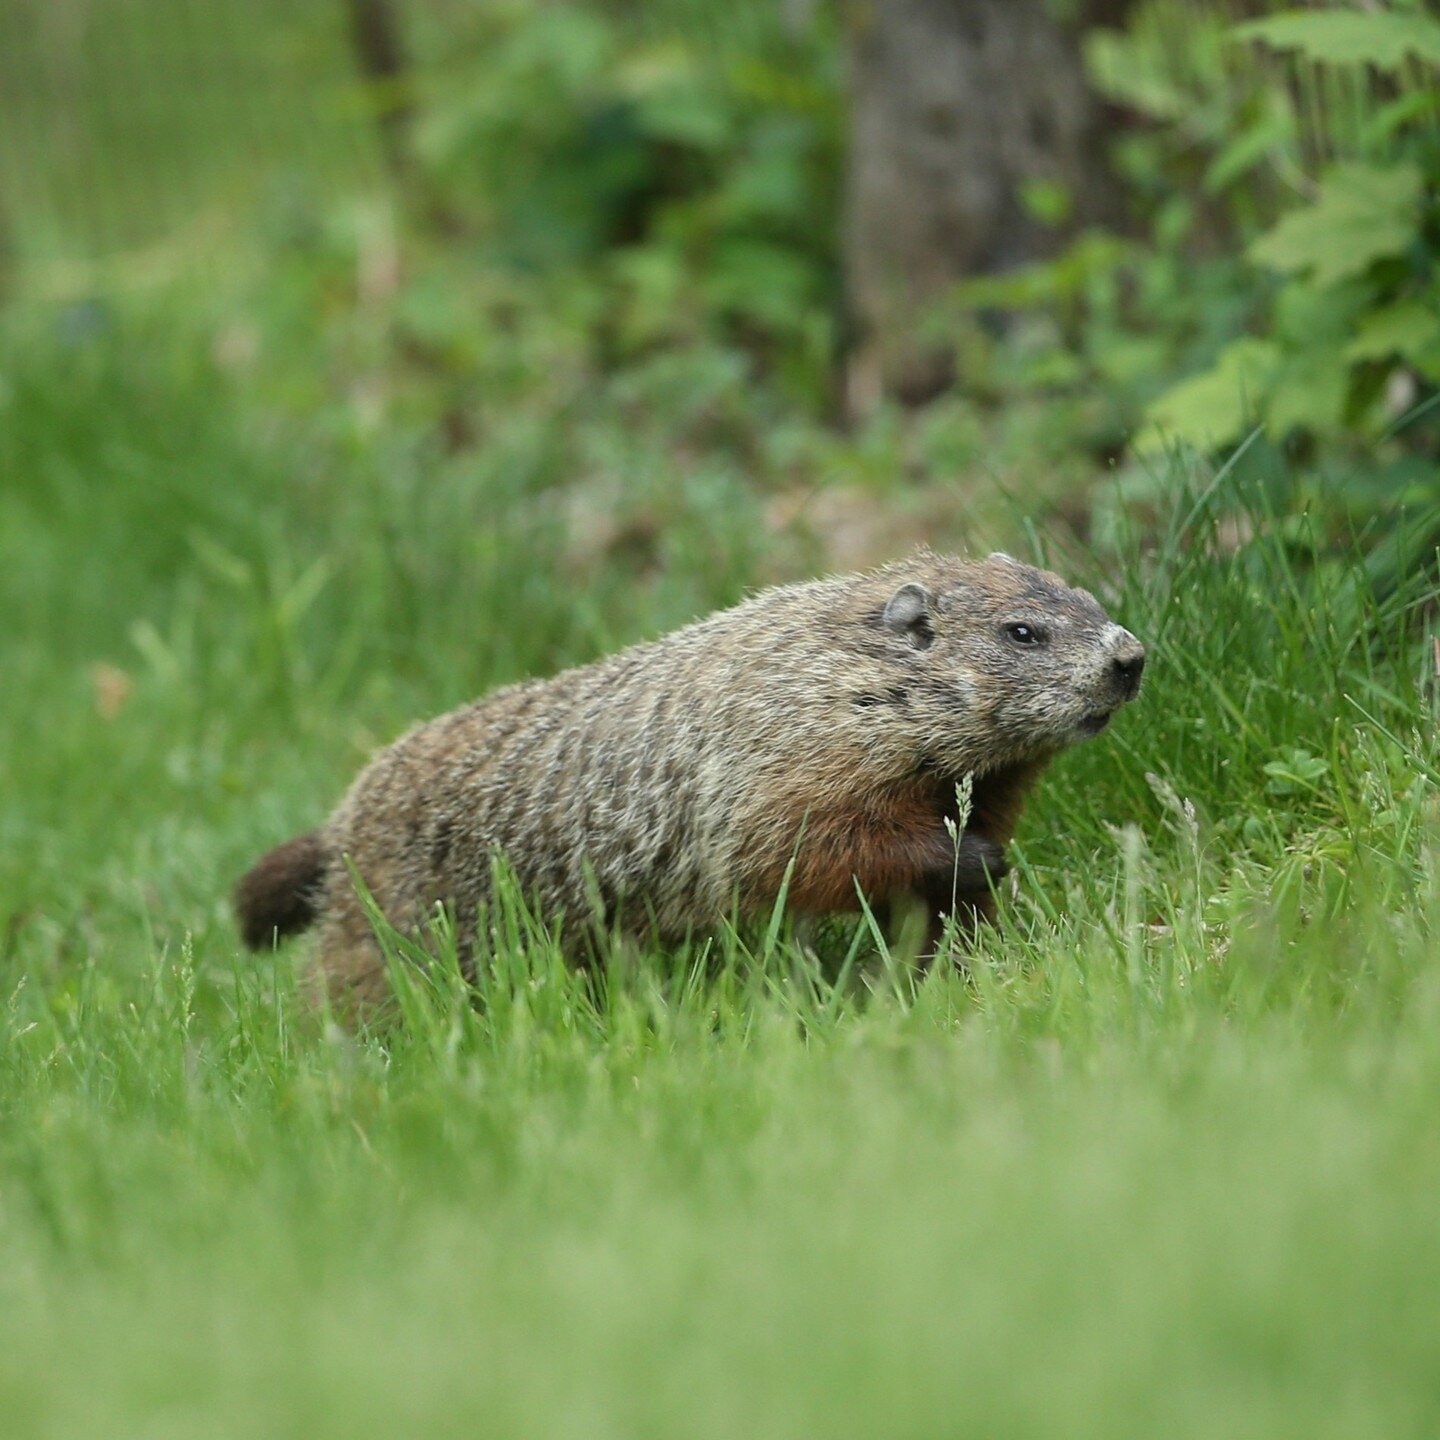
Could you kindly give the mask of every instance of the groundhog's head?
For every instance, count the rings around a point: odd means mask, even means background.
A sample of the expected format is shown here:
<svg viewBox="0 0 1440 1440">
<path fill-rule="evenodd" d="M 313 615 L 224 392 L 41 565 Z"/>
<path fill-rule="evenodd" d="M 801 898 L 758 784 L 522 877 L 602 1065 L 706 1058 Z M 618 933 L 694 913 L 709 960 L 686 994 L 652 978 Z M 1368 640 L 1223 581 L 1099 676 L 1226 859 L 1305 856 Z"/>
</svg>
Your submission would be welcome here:
<svg viewBox="0 0 1440 1440">
<path fill-rule="evenodd" d="M 931 761 L 963 771 L 1048 754 L 1101 732 L 1115 711 L 1138 694 L 1146 651 L 1133 634 L 1113 622 L 1090 592 L 1069 587 L 1057 576 L 998 553 L 979 563 L 919 567 L 926 577 L 900 583 L 885 604 L 880 625 L 908 649 L 901 655 L 913 679 L 909 686 L 912 716 L 923 727 L 922 746 Z"/>
</svg>

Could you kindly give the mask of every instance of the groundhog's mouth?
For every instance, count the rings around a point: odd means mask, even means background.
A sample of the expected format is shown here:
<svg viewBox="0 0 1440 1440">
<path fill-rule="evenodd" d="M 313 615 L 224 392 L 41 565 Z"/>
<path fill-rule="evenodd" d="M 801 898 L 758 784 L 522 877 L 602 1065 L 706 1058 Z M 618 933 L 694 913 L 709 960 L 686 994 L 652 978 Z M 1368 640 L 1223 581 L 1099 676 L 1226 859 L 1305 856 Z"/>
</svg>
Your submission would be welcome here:
<svg viewBox="0 0 1440 1440">
<path fill-rule="evenodd" d="M 1109 722 L 1113 713 L 1112 711 L 1097 711 L 1084 716 L 1081 720 L 1078 727 L 1083 734 L 1087 736 L 1097 735 L 1105 729 Z"/>
</svg>

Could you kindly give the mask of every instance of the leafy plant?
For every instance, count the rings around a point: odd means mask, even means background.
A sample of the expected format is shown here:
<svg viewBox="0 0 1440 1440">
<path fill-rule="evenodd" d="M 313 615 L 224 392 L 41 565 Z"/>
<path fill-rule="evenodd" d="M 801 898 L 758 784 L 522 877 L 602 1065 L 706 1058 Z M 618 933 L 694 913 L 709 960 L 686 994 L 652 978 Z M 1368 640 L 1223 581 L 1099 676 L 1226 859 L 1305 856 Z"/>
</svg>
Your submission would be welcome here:
<svg viewBox="0 0 1440 1440">
<path fill-rule="evenodd" d="M 1113 136 L 1112 161 L 1129 194 L 1135 225 L 1123 235 L 1091 230 L 1053 260 L 962 284 L 944 321 L 958 340 L 966 384 L 977 382 L 1006 410 L 1038 393 L 1080 420 L 1067 422 L 1070 444 L 1099 457 L 1115 457 L 1129 447 L 1149 405 L 1171 384 L 1208 366 L 1226 343 L 1252 324 L 1269 283 L 1248 266 L 1230 237 L 1257 233 L 1273 209 L 1277 179 L 1260 167 L 1263 157 L 1294 134 L 1294 115 L 1256 66 L 1236 63 L 1221 14 L 1179 0 L 1146 0 L 1132 9 L 1123 30 L 1096 30 L 1085 38 L 1090 81 L 1123 118 Z"/>
<path fill-rule="evenodd" d="M 824 25 L 786 28 L 770 7 L 748 7 L 759 19 L 717 38 L 694 17 L 658 10 L 643 24 L 640 11 L 506 5 L 477 10 L 468 40 L 458 45 L 448 27 L 418 139 L 422 157 L 488 264 L 526 277 L 565 276 L 589 290 L 589 328 L 606 361 L 622 363 L 660 348 L 711 339 L 742 346 L 800 399 L 822 400 L 837 338 L 838 271 L 833 242 L 838 176 L 839 76 L 834 38 Z"/>
<path fill-rule="evenodd" d="M 1167 436 L 1209 446 L 1235 441 L 1252 422 L 1265 422 L 1274 438 L 1381 440 L 1405 411 L 1440 380 L 1440 297 L 1435 284 L 1440 257 L 1440 216 L 1435 203 L 1440 180 L 1440 143 L 1433 67 L 1440 62 L 1440 22 L 1417 11 L 1295 10 L 1234 27 L 1233 38 L 1289 52 L 1290 92 L 1312 120 L 1311 149 L 1324 157 L 1292 203 L 1245 250 L 1250 267 L 1276 281 L 1255 333 L 1238 336 L 1218 352 L 1209 368 L 1169 389 L 1148 407 L 1152 444 Z M 1351 106 L 1325 103 L 1343 95 Z"/>
<path fill-rule="evenodd" d="M 962 285 L 945 320 L 959 348 L 961 371 L 1002 416 L 1042 403 L 1049 420 L 1032 432 L 1073 457 L 1123 463 L 1125 495 L 1153 497 L 1167 482 L 1154 457 L 1176 444 L 1224 457 L 1246 441 L 1241 467 L 1281 505 L 1298 495 L 1317 507 L 1331 537 L 1386 514 L 1385 535 L 1371 533 L 1372 565 L 1398 576 L 1427 556 L 1440 536 L 1440 480 L 1433 458 L 1440 449 L 1440 207 L 1440 87 L 1435 83 L 1440 23 L 1420 7 L 1299 9 L 1234 25 L 1223 12 L 1174 0 L 1147 0 L 1133 9 L 1123 29 L 1093 32 L 1086 48 L 1092 83 L 1127 115 L 1112 150 L 1133 202 L 1137 224 L 1130 234 L 1086 234 L 1051 262 Z"/>
</svg>

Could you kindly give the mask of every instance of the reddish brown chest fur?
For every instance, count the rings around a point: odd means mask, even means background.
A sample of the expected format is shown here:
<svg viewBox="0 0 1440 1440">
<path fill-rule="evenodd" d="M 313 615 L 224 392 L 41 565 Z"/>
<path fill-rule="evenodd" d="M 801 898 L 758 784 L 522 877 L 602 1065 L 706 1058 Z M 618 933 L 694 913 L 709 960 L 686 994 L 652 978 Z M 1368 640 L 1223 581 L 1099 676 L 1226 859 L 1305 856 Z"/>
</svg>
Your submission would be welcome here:
<svg viewBox="0 0 1440 1440">
<path fill-rule="evenodd" d="M 906 893 L 927 894 L 944 881 L 954 864 L 956 836 L 951 829 L 959 815 L 955 784 L 921 775 L 878 794 L 823 807 L 811 807 L 797 827 L 797 840 L 791 855 L 770 861 L 759 887 L 765 894 L 777 894 L 792 863 L 788 902 L 797 911 L 817 914 L 858 908 L 857 890 L 882 901 Z M 974 782 L 964 834 L 1006 845 L 1013 836 L 1024 799 L 1045 761 L 1035 761 L 995 772 Z"/>
</svg>

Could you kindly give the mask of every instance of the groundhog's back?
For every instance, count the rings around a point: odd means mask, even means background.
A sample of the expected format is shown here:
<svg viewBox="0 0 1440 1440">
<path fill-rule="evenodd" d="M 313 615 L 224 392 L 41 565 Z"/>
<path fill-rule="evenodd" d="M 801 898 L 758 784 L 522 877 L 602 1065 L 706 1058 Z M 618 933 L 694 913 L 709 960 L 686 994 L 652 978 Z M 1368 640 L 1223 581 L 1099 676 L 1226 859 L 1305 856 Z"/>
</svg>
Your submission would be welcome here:
<svg viewBox="0 0 1440 1440">
<path fill-rule="evenodd" d="M 804 827 L 823 830 L 825 804 L 884 810 L 889 788 L 905 779 L 914 755 L 854 699 L 886 679 L 887 649 L 873 622 L 897 582 L 890 571 L 776 589 L 660 639 L 551 678 L 509 687 L 413 730 L 379 755 L 358 779 L 328 827 L 336 852 L 346 854 L 390 921 L 406 929 L 443 899 L 467 920 L 490 891 L 492 857 L 499 851 L 544 914 L 610 912 L 627 895 L 642 895 L 661 933 L 678 933 L 730 913 L 738 898 L 774 892 L 767 878 L 783 873 Z M 355 908 L 349 872 L 336 867 L 322 908 L 332 915 Z M 903 572 L 939 584 L 950 569 L 937 558 Z"/>
</svg>

